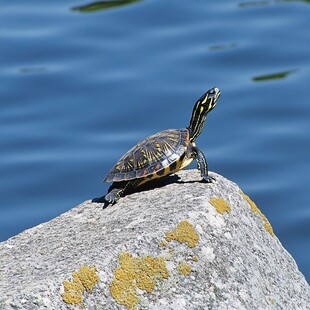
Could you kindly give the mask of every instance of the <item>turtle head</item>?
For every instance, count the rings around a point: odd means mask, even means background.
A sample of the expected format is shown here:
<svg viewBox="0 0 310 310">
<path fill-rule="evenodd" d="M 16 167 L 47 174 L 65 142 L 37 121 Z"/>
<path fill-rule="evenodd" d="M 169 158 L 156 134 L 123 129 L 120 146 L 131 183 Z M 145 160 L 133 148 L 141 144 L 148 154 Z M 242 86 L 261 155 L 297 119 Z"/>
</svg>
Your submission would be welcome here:
<svg viewBox="0 0 310 310">
<path fill-rule="evenodd" d="M 202 111 L 199 113 L 205 113 L 205 114 L 209 112 L 215 107 L 217 102 L 220 95 L 220 91 L 219 88 L 215 87 L 213 87 L 201 96 L 197 101 L 195 105 L 194 110 L 198 108 L 198 109 Z"/>
<path fill-rule="evenodd" d="M 192 116 L 190 122 L 190 126 L 188 127 L 190 134 L 190 141 L 193 143 L 200 134 L 202 130 L 208 113 L 212 110 L 213 110 L 216 105 L 221 92 L 220 92 L 219 88 L 215 87 L 213 87 L 201 96 L 197 101 L 193 109 Z"/>
</svg>

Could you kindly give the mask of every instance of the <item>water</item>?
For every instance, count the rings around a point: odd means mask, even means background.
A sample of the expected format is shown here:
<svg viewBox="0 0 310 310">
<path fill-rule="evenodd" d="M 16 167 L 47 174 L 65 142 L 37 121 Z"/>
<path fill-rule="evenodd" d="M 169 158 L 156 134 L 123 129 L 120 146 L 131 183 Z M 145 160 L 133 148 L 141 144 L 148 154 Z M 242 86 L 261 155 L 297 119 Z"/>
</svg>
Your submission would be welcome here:
<svg viewBox="0 0 310 310">
<path fill-rule="evenodd" d="M 155 0 L 96 3 L 80 1 L 53 2 L 44 0 L 14 1 L 2 0 L 0 6 L 0 198 L 0 240 L 4 240 L 28 228 L 50 219 L 84 201 L 105 194 L 108 185 L 100 182 L 118 158 L 140 139 L 163 129 L 187 127 L 194 101 L 204 92 L 214 85 L 221 87 L 222 94 L 216 109 L 210 113 L 203 133 L 196 142 L 206 153 L 210 169 L 238 183 L 257 204 L 273 225 L 275 232 L 285 247 L 293 256 L 309 281 L 310 274 L 310 225 L 309 191 L 310 173 L 310 121 L 309 89 L 310 69 L 309 1 L 211 1 Z"/>
</svg>

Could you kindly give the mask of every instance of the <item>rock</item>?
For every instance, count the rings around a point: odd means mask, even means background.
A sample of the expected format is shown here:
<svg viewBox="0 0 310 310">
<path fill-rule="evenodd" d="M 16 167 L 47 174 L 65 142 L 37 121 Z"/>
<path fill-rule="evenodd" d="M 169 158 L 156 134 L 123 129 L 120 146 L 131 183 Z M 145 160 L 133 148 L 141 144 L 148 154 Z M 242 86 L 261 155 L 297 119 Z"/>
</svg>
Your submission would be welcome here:
<svg viewBox="0 0 310 310">
<path fill-rule="evenodd" d="M 217 174 L 211 173 L 217 183 L 209 184 L 199 182 L 200 176 L 197 171 L 189 170 L 168 178 L 165 185 L 131 194 L 123 198 L 115 205 L 102 210 L 102 204 L 87 201 L 54 219 L 30 229 L 0 244 L 0 309 L 161 309 L 294 309 L 310 309 L 310 289 L 304 277 L 299 271 L 294 260 L 283 247 L 275 235 L 269 222 L 251 200 L 243 193 L 237 185 Z"/>
</svg>

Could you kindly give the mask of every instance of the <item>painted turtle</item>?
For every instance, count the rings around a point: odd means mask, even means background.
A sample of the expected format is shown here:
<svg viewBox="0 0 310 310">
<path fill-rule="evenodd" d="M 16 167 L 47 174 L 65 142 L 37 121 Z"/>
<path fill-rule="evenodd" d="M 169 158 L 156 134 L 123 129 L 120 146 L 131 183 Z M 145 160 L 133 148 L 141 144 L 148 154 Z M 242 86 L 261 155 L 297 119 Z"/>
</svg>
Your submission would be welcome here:
<svg viewBox="0 0 310 310">
<path fill-rule="evenodd" d="M 195 146 L 195 141 L 202 131 L 207 115 L 215 106 L 220 95 L 220 91 L 216 86 L 202 95 L 197 101 L 194 106 L 189 127 L 181 129 L 170 129 L 159 132 L 141 141 L 120 158 L 102 182 L 113 182 L 104 198 L 109 203 L 115 204 L 127 188 L 135 188 L 151 180 L 163 177 L 176 172 L 186 167 L 196 158 L 199 170 L 204 181 L 210 183 L 215 179 L 208 175 L 208 169 L 206 160 L 202 150 Z"/>
</svg>

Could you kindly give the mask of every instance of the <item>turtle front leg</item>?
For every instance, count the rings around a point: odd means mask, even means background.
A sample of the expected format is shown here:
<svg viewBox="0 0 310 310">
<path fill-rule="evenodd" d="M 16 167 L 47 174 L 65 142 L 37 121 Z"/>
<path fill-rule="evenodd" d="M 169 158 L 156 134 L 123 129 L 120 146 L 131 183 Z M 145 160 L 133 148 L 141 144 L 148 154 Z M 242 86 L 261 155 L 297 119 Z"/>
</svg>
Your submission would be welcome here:
<svg viewBox="0 0 310 310">
<path fill-rule="evenodd" d="M 199 172 L 200 171 L 204 181 L 208 183 L 211 183 L 215 181 L 215 178 L 212 177 L 208 175 L 208 167 L 204 153 L 199 148 L 195 147 L 193 147 L 194 159 L 196 159 L 198 167 Z"/>
</svg>

